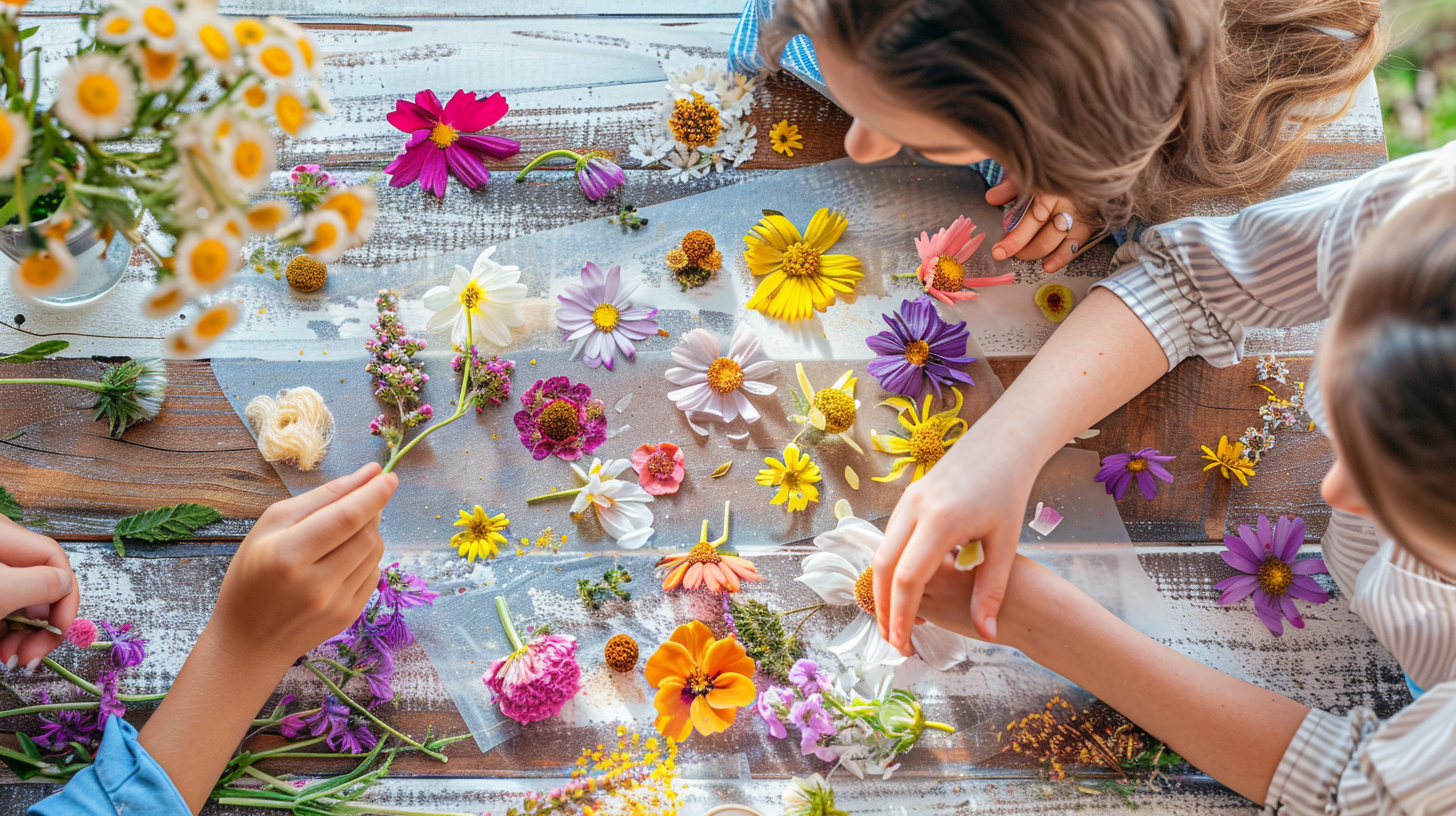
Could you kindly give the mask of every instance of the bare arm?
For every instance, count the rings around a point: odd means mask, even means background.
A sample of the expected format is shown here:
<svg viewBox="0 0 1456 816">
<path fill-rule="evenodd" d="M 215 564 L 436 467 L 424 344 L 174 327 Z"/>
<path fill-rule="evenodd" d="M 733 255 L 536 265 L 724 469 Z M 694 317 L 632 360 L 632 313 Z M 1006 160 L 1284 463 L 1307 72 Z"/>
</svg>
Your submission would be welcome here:
<svg viewBox="0 0 1456 816">
<path fill-rule="evenodd" d="M 1136 631 L 1064 579 L 1024 556 L 1016 557 L 1000 616 L 1001 643 L 1017 648 L 1043 666 L 1080 685 L 1162 741 L 1188 761 L 1229 788 L 1262 805 L 1272 778 L 1289 744 L 1309 711 L 1306 706 L 1208 667 Z M 947 559 L 930 583 L 921 608 L 928 620 L 975 638 L 966 604 L 973 575 L 954 571 Z"/>
<path fill-rule="evenodd" d="M 874 564 L 874 581 L 881 634 L 904 653 L 910 654 L 909 634 L 923 590 L 945 554 L 967 541 L 982 540 L 986 554 L 986 563 L 977 570 L 972 609 L 976 630 L 986 639 L 998 641 L 997 616 L 1015 554 L 1023 513 L 1033 481 L 1046 461 L 1069 440 L 1148 387 L 1167 371 L 1167 357 L 1154 337 L 1127 305 L 1107 290 L 1095 289 L 1067 319 L 1009 388 L 926 476 L 909 487 L 893 512 Z"/>
</svg>

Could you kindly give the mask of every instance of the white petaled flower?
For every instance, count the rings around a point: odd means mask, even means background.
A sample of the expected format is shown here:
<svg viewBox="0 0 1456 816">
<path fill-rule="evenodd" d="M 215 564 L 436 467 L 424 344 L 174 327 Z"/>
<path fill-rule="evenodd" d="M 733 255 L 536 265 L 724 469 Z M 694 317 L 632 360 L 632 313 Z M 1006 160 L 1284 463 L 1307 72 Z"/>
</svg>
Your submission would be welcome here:
<svg viewBox="0 0 1456 816">
<path fill-rule="evenodd" d="M 136 65 L 146 91 L 153 93 L 167 92 L 176 88 L 182 72 L 182 57 L 177 51 L 165 50 L 158 50 L 139 44 L 126 52 L 130 60 Z"/>
<path fill-rule="evenodd" d="M 741 321 L 735 330 L 726 356 L 717 336 L 704 329 L 692 329 L 671 353 L 675 366 L 664 372 L 668 381 L 681 387 L 669 393 L 668 397 L 684 413 L 701 411 L 729 423 L 740 416 L 748 423 L 756 422 L 761 415 L 747 395 L 766 396 L 774 393 L 777 387 L 762 381 L 778 372 L 778 365 L 766 356 L 754 331 Z"/>
<path fill-rule="evenodd" d="M 264 41 L 269 35 L 270 31 L 261 20 L 254 18 L 236 18 L 231 20 L 233 36 L 241 48 L 245 50 L 251 49 Z"/>
<path fill-rule="evenodd" d="M 811 588 L 828 604 L 859 607 L 860 613 L 828 646 L 842 662 L 869 680 L 877 675 L 876 670 L 901 664 L 907 659 L 879 634 L 876 621 L 872 561 L 885 535 L 871 523 L 851 515 L 845 502 L 835 507 L 839 521 L 834 529 L 816 536 L 814 542 L 820 551 L 806 556 L 801 562 L 802 575 L 795 579 Z M 934 668 L 943 672 L 968 657 L 965 637 L 926 622 L 912 627 L 911 642 L 917 655 Z"/>
<path fill-rule="evenodd" d="M 203 226 L 201 230 L 184 234 L 177 243 L 173 258 L 174 274 L 184 289 L 192 293 L 216 291 L 227 284 L 241 264 L 241 238 L 229 229 L 224 219 L 214 219 Z"/>
<path fill-rule="evenodd" d="M 91 52 L 68 60 L 68 64 L 58 77 L 56 95 L 52 109 L 61 122 L 75 135 L 87 140 L 106 139 L 122 135 L 133 123 L 137 109 L 137 87 L 130 68 L 120 60 L 104 52 Z"/>
<path fill-rule="evenodd" d="M 21 162 L 27 158 L 31 142 L 31 129 L 28 122 L 18 114 L 7 111 L 0 111 L 0 179 L 15 177 Z"/>
<path fill-rule="evenodd" d="M 343 219 L 346 227 L 349 248 L 362 246 L 372 234 L 378 213 L 376 189 L 368 184 L 345 187 L 339 185 L 331 189 L 320 202 L 319 209 L 338 213 Z"/>
<path fill-rule="evenodd" d="M 344 216 L 336 211 L 318 209 L 299 216 L 278 231 L 277 239 L 286 245 L 299 247 L 319 261 L 326 264 L 336 262 L 350 246 L 348 226 Z"/>
<path fill-rule="evenodd" d="M 520 282 L 520 267 L 501 265 L 490 258 L 497 248 L 493 246 L 483 251 L 477 258 L 471 271 L 457 265 L 448 286 L 436 286 L 425 293 L 423 300 L 424 306 L 434 313 L 426 325 L 427 330 L 435 330 L 447 325 L 452 325 L 452 343 L 463 348 L 467 343 L 467 322 L 472 327 L 474 343 L 485 342 L 502 349 L 511 343 L 511 328 L 524 325 L 525 319 L 519 306 L 527 294 L 527 287 Z"/>
<path fill-rule="evenodd" d="M 806 778 L 793 777 L 785 786 L 781 794 L 783 809 L 783 816 L 847 816 L 847 812 L 835 807 L 835 795 L 827 780 L 817 772 Z"/>
<path fill-rule="evenodd" d="M 176 278 L 172 277 L 157 284 L 144 298 L 142 305 L 142 312 L 148 319 L 163 319 L 177 314 L 191 300 L 191 295 Z"/>
<path fill-rule="evenodd" d="M 607 460 L 594 459 L 589 469 L 584 470 L 576 463 L 571 464 L 572 469 L 584 485 L 576 496 L 570 511 L 574 518 L 578 518 L 589 509 L 593 509 L 604 531 L 622 547 L 628 549 L 640 549 L 653 534 L 653 512 L 646 505 L 655 499 L 640 486 L 635 478 L 629 481 L 615 478 L 621 473 L 630 470 L 631 463 L 628 459 Z"/>
<path fill-rule="evenodd" d="M 555 313 L 565 342 L 574 343 L 573 357 L 584 354 L 584 361 L 589 368 L 604 367 L 612 371 L 616 352 L 620 351 L 629 360 L 635 360 L 634 343 L 656 334 L 660 328 L 655 319 L 658 309 L 635 308 L 631 298 L 641 283 L 641 277 L 634 277 L 623 283 L 620 266 L 614 265 L 604 273 L 594 263 L 588 262 L 580 273 L 580 285 L 570 284 L 558 298 L 561 304 Z"/>
<path fill-rule="evenodd" d="M 154 51 L 178 51 L 184 42 L 183 26 L 175 4 L 168 2 L 148 2 L 144 0 L 115 0 L 99 21 L 97 35 L 99 39 L 110 44 L 119 45 L 141 41 Z"/>
<path fill-rule="evenodd" d="M 274 199 L 262 201 L 250 206 L 244 215 L 250 233 L 270 233 L 276 230 L 293 215 L 292 208 L 286 201 Z"/>
<path fill-rule="evenodd" d="M 681 182 L 699 178 L 711 172 L 739 166 L 751 156 L 756 146 L 756 127 L 745 120 L 753 105 L 756 79 L 722 69 L 700 65 L 683 72 L 669 72 L 665 98 L 653 108 L 653 120 L 647 129 L 637 133 L 628 153 L 643 167 L 661 166 L 669 177 Z"/>
<path fill-rule="evenodd" d="M 237 190 L 247 194 L 257 193 L 268 186 L 271 174 L 275 170 L 277 145 L 273 137 L 262 124 L 244 117 L 233 117 L 225 135 L 216 146 L 220 154 L 218 163 Z"/>
<path fill-rule="evenodd" d="M 268 25 L 280 36 L 292 44 L 301 61 L 302 67 L 311 77 L 320 78 L 322 74 L 322 61 L 316 45 L 311 36 L 299 25 L 281 16 L 270 16 L 267 20 Z"/>
<path fill-rule="evenodd" d="M 225 78 L 234 79 L 242 72 L 243 66 L 240 47 L 229 25 L 225 22 L 205 3 L 193 3 L 188 5 L 183 14 L 182 21 L 184 50 L 201 68 L 218 70 Z"/>
<path fill-rule="evenodd" d="M 75 283 L 77 275 L 77 261 L 69 251 L 63 238 L 48 237 L 43 247 L 37 249 L 21 259 L 12 269 L 10 281 L 12 290 L 18 295 L 27 300 L 54 294 L 65 290 Z"/>
<path fill-rule="evenodd" d="M 233 97 L 248 114 L 261 118 L 271 117 L 274 108 L 275 92 L 272 84 L 266 84 L 253 75 L 241 81 L 240 85 L 234 92 Z"/>
<path fill-rule="evenodd" d="M 304 61 L 295 44 L 278 35 L 272 34 L 256 45 L 246 49 L 248 67 L 260 77 L 279 82 L 291 82 L 299 78 L 305 70 Z"/>
<path fill-rule="evenodd" d="M 291 136 L 297 136 L 313 124 L 315 113 L 309 100 L 288 83 L 281 83 L 272 96 L 271 115 L 281 129 Z"/>
<path fill-rule="evenodd" d="M 205 309 L 185 326 L 166 335 L 163 342 L 164 356 L 173 359 L 192 359 L 200 357 L 214 342 L 233 328 L 241 319 L 241 310 L 237 304 L 231 301 L 224 301 Z"/>
</svg>

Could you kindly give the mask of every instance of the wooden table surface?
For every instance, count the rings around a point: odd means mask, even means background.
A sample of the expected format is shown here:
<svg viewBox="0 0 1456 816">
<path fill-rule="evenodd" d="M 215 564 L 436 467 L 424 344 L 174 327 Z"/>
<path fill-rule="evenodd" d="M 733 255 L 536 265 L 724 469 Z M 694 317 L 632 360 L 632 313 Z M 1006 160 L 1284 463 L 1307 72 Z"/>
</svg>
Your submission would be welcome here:
<svg viewBox="0 0 1456 816">
<path fill-rule="evenodd" d="M 445 94 L 459 87 L 506 93 L 512 112 L 495 131 L 523 141 L 522 153 L 499 166 L 489 189 L 474 194 L 453 183 L 444 200 L 381 185 L 379 225 L 368 245 L 346 255 L 343 263 L 367 268 L 485 246 L 507 238 L 611 214 L 610 204 L 508 182 L 513 170 L 538 151 L 561 146 L 614 150 L 621 158 L 661 93 L 661 58 L 721 59 L 741 4 L 736 0 L 671 4 L 658 0 L 487 0 L 449 5 L 430 0 L 394 0 L 364 14 L 343 0 L 223 0 L 223 13 L 289 15 L 312 29 L 327 57 L 327 89 L 338 111 L 302 138 L 283 141 L 279 167 L 313 161 L 355 180 L 379 171 L 400 145 L 400 135 L 383 120 L 395 101 L 427 86 Z M 0 483 L 72 553 L 91 616 L 135 620 L 144 627 L 159 604 L 187 606 L 191 625 L 157 639 L 159 657 L 143 684 L 166 685 L 207 614 L 231 550 L 263 508 L 289 494 L 225 399 L 207 362 L 173 363 L 167 404 L 159 418 L 113 441 L 82 409 L 85 398 L 55 389 L 9 387 L 0 417 Z M 1127 501 L 1119 505 L 1143 563 L 1181 621 L 1188 621 L 1187 643 L 1217 641 L 1220 616 L 1252 613 L 1214 608 L 1212 583 L 1228 574 L 1217 554 L 1220 535 L 1261 512 L 1302 514 L 1315 544 L 1329 515 L 1317 488 L 1331 454 L 1318 433 L 1283 432 L 1250 486 L 1231 489 L 1200 472 L 1197 448 L 1255 424 L 1263 392 L 1253 388 L 1252 362 L 1221 370 L 1190 360 L 1097 426 L 1102 434 L 1079 444 L 1104 454 L 1149 445 L 1177 454 L 1176 481 L 1151 502 Z M 1312 704 L 1336 708 L 1367 703 L 1388 714 L 1407 700 L 1392 662 L 1338 598 L 1314 615 L 1310 631 L 1229 647 L 1247 653 L 1247 677 Z M 760 126 L 758 153 L 741 169 L 685 185 L 667 181 L 659 171 L 631 169 L 621 199 L 644 206 L 842 156 L 847 116 L 802 83 L 787 77 L 767 79 L 752 118 Z M 0 292 L 0 350 L 13 350 L 49 336 L 72 341 L 71 358 L 29 366 L 24 376 L 91 375 L 99 365 L 89 357 L 155 353 L 158 338 L 176 323 L 143 321 L 134 308 L 146 286 L 145 274 L 135 268 L 102 306 L 57 319 Z M 1346 116 L 1315 134 L 1309 157 L 1284 187 L 1290 191 L 1351 177 L 1386 161 L 1374 82 L 1367 82 Z M 116 518 L 179 500 L 210 503 L 226 517 L 182 557 L 116 560 L 104 542 Z M 503 768 L 466 742 L 451 749 L 449 765 L 402 760 L 398 771 L 457 777 L 449 782 L 391 781 L 382 794 L 399 802 L 466 809 L 517 783 L 499 778 L 544 773 L 530 768 Z M 1123 802 L 1059 787 L 1021 791 L 967 767 L 939 813 L 984 807 L 1006 813 L 1063 809 L 1122 810 Z M 414 649 L 401 676 L 409 677 L 389 716 L 411 728 L 464 729 L 421 650 Z M 1251 804 L 1196 776 L 1172 791 L 1136 796 L 1156 813 L 1252 812 Z M 89 0 L 35 0 L 27 9 L 48 44 L 73 40 Z M 1247 351 L 1280 354 L 1301 377 L 1318 327 L 1255 333 Z M 784 118 L 801 125 L 807 146 L 788 159 L 768 149 L 767 126 Z M 47 789 L 37 785 L 2 785 L 0 813 L 18 812 Z M 1077 274 L 1104 275 L 1111 249 L 1101 246 L 1077 261 Z M 1026 358 L 1003 356 L 991 360 L 1003 382 L 1015 378 Z M 1213 202 L 1204 211 L 1231 212 L 1237 202 Z M 0 366 L 0 377 L 20 375 L 17 367 Z M 8 707 L 13 695 L 0 688 L 0 706 Z M 53 75 L 60 57 L 51 56 L 44 71 Z"/>
</svg>

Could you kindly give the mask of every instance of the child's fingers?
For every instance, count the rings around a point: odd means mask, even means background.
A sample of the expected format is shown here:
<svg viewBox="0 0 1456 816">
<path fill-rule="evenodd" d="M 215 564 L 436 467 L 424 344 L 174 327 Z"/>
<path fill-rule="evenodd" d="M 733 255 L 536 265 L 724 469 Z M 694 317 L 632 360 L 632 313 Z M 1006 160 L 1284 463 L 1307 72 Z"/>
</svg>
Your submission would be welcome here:
<svg viewBox="0 0 1456 816">
<path fill-rule="evenodd" d="M 376 515 L 373 519 L 351 535 L 348 539 L 320 557 L 316 563 L 318 568 L 326 574 L 337 576 L 352 574 L 359 562 L 366 561 L 377 564 L 382 554 L 383 542 L 379 530 L 380 517 Z"/>
<path fill-rule="evenodd" d="M 1020 191 L 1019 185 L 1007 175 L 1000 183 L 988 190 L 985 197 L 988 204 L 992 206 L 1002 206 L 1016 199 Z"/>
<path fill-rule="evenodd" d="M 300 553 L 310 561 L 318 561 L 368 524 L 375 524 L 378 516 L 391 497 L 398 484 L 398 477 L 392 473 L 376 476 L 343 497 L 309 515 L 285 533 L 304 551 Z"/>
<path fill-rule="evenodd" d="M 1003 260 L 1022 253 L 1024 248 L 1034 239 L 1055 215 L 1053 208 L 1058 200 L 1052 197 L 1035 196 L 1018 223 L 1007 234 L 1003 239 L 995 244 L 992 249 L 992 257 L 996 260 Z"/>
<path fill-rule="evenodd" d="M 60 645 L 63 637 L 44 630 L 36 630 L 26 634 L 20 643 L 16 653 L 17 665 L 24 668 L 28 671 L 33 671 L 43 657 L 49 654 Z"/>
<path fill-rule="evenodd" d="M 297 523 L 319 510 L 349 495 L 378 474 L 380 470 L 379 464 L 371 462 L 361 467 L 351 474 L 335 479 L 301 495 L 274 504 L 266 511 L 260 524 L 266 521 L 280 528 Z"/>
<path fill-rule="evenodd" d="M 997 532 L 986 536 L 983 542 L 984 562 L 974 569 L 974 585 L 970 603 L 972 623 L 981 636 L 988 641 L 995 642 L 997 638 L 996 618 L 1003 602 L 1012 566 L 1016 557 L 1016 541 L 1006 534 Z M 1013 535 L 1020 534 L 1017 527 Z"/>
<path fill-rule="evenodd" d="M 24 567 L 13 567 L 0 564 L 0 607 L 6 615 L 32 605 L 56 603 L 75 591 L 74 575 L 68 570 L 48 565 Z"/>
<path fill-rule="evenodd" d="M 894 510 L 885 530 L 885 536 L 873 559 L 872 593 L 875 600 L 877 624 L 881 637 L 889 641 L 889 614 L 892 594 L 891 582 L 898 559 L 913 533 L 918 513 L 912 508 L 913 502 L 902 498 Z"/>
<path fill-rule="evenodd" d="M 913 652 L 909 637 L 926 585 L 949 547 L 946 540 L 958 534 L 937 524 L 935 518 L 923 519 L 917 523 L 914 531 L 895 565 L 890 584 L 889 642 L 907 656 Z"/>
<path fill-rule="evenodd" d="M 54 540 L 13 522 L 4 516 L 0 516 L 0 563 L 15 567 L 30 567 L 49 563 L 53 566 L 63 566 L 68 563 L 63 551 Z M 6 600 L 0 595 L 0 604 Z"/>
<path fill-rule="evenodd" d="M 1044 274 L 1053 274 L 1064 267 L 1089 246 L 1092 239 L 1092 228 L 1078 225 L 1069 233 L 1065 235 L 1059 245 L 1049 254 L 1044 257 L 1042 264 Z"/>
<path fill-rule="evenodd" d="M 19 662 L 18 651 L 20 645 L 27 633 L 22 631 L 9 631 L 0 636 L 0 666 L 6 670 L 15 669 Z"/>
</svg>

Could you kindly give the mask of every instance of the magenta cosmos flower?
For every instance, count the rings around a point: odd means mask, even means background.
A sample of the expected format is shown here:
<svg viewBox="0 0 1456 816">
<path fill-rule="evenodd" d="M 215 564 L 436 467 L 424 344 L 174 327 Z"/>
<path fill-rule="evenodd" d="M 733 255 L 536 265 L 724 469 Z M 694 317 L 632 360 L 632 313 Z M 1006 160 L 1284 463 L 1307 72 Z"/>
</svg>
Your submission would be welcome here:
<svg viewBox="0 0 1456 816">
<path fill-rule="evenodd" d="M 1111 454 L 1103 458 L 1100 469 L 1094 478 L 1095 481 L 1105 483 L 1106 492 L 1119 501 L 1123 498 L 1129 485 L 1135 478 L 1144 497 L 1150 501 L 1157 497 L 1157 488 L 1154 478 L 1171 484 L 1174 480 L 1173 475 L 1164 467 L 1164 463 L 1172 461 L 1177 457 L 1161 455 L 1157 449 L 1149 447 L 1130 453 Z"/>
<path fill-rule="evenodd" d="M 639 477 L 639 484 L 648 493 L 655 496 L 676 493 L 685 477 L 685 459 L 679 447 L 671 443 L 665 442 L 658 444 L 647 443 L 638 447 L 630 457 L 632 467 Z"/>
<path fill-rule="evenodd" d="M 490 174 L 484 163 L 485 159 L 505 159 L 519 152 L 520 142 L 502 137 L 479 135 L 480 131 L 496 123 L 508 110 L 507 100 L 497 92 L 481 100 L 473 93 L 459 89 L 443 108 L 433 91 L 423 90 L 416 94 L 415 101 L 397 100 L 396 109 L 387 116 L 388 121 L 398 129 L 410 134 L 403 151 L 384 169 L 394 187 L 406 186 L 418 180 L 422 188 L 440 197 L 444 197 L 448 176 L 453 175 L 471 189 L 478 189 L 489 181 Z"/>
<path fill-rule="evenodd" d="M 1305 521 L 1299 517 L 1281 516 L 1272 528 L 1266 515 L 1259 514 L 1255 530 L 1241 524 L 1238 536 L 1225 536 L 1226 550 L 1220 554 L 1226 563 L 1242 574 L 1219 581 L 1214 587 L 1224 591 L 1216 603 L 1223 606 L 1236 603 L 1253 594 L 1255 614 L 1275 636 L 1282 634 L 1284 617 L 1296 628 L 1302 628 L 1304 623 L 1295 604 L 1296 599 L 1318 604 L 1328 601 L 1330 596 L 1311 576 L 1327 572 L 1322 558 L 1295 560 L 1305 532 Z"/>
<path fill-rule="evenodd" d="M 514 419 L 522 444 L 531 451 L 534 459 L 541 460 L 553 454 L 565 461 L 574 461 L 594 452 L 605 441 L 607 421 L 603 402 L 593 398 L 590 387 L 582 383 L 574 384 L 564 375 L 536 381 L 521 397 L 523 409 L 515 414 Z"/>
<path fill-rule="evenodd" d="M 942 228 L 932 237 L 923 231 L 914 243 L 921 262 L 915 273 L 926 293 L 949 305 L 959 301 L 979 298 L 969 287 L 1008 284 L 1014 282 L 1014 274 L 977 278 L 965 276 L 965 263 L 984 241 L 985 233 L 973 236 L 976 227 L 968 217 L 960 216 L 948 227 Z"/>
</svg>

